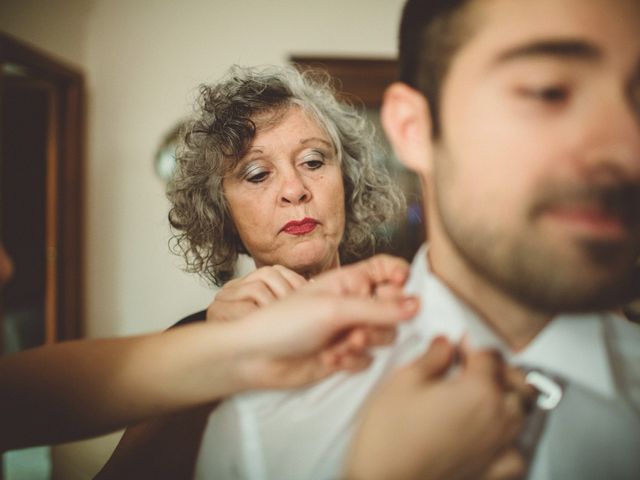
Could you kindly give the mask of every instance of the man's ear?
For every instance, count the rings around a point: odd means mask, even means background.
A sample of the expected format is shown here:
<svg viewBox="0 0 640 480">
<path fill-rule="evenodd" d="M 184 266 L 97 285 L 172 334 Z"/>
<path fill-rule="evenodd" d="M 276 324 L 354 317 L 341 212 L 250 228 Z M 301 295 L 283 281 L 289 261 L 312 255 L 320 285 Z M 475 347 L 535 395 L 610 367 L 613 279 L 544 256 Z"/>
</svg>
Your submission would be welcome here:
<svg viewBox="0 0 640 480">
<path fill-rule="evenodd" d="M 403 83 L 397 82 L 389 86 L 384 93 L 381 115 L 381 122 L 397 156 L 404 165 L 421 176 L 426 176 L 431 172 L 433 159 L 433 147 L 431 137 L 431 131 L 432 127 L 428 103 L 425 97 L 419 92 Z"/>
</svg>

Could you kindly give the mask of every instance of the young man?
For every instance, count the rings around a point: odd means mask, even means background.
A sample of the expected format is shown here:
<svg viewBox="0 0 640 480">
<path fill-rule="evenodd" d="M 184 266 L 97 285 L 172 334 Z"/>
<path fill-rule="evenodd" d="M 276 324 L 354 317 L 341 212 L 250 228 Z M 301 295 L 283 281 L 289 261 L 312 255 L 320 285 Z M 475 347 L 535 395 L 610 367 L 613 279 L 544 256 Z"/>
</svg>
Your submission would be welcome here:
<svg viewBox="0 0 640 480">
<path fill-rule="evenodd" d="M 498 347 L 513 363 L 543 371 L 561 386 L 564 397 L 544 421 L 542 434 L 531 442 L 536 448 L 528 478 L 555 479 L 640 478 L 640 328 L 608 312 L 632 298 L 640 283 L 635 265 L 640 253 L 640 5 L 636 0 L 490 0 L 441 2 L 409 1 L 403 19 L 400 52 L 403 83 L 394 84 L 386 94 L 382 116 L 385 129 L 402 161 L 422 178 L 429 229 L 428 274 L 422 276 L 423 304 L 428 306 L 417 327 L 428 337 L 438 330 L 454 338 L 467 329 L 472 342 Z"/>
<path fill-rule="evenodd" d="M 510 363 L 534 370 L 546 397 L 548 412 L 537 412 L 521 441 L 532 456 L 529 479 L 640 479 L 640 328 L 609 312 L 625 302 L 638 285 L 634 265 L 640 253 L 640 4 L 635 0 L 408 0 L 402 23 L 400 57 L 403 83 L 392 85 L 384 99 L 383 124 L 401 161 L 421 176 L 430 244 L 417 255 L 407 290 L 422 296 L 423 311 L 404 329 L 393 347 L 380 352 L 371 368 L 355 377 L 336 376 L 301 392 L 242 395 L 224 404 L 212 416 L 202 444 L 197 468 L 198 478 L 334 478 L 341 467 L 355 417 L 365 399 L 387 373 L 419 354 L 437 334 L 457 341 L 465 334 L 472 345 L 499 348 Z M 385 465 L 420 447 L 396 436 L 385 441 L 397 445 L 397 458 L 388 453 L 370 458 L 373 465 Z M 388 411 L 391 423 L 405 413 Z"/>
</svg>

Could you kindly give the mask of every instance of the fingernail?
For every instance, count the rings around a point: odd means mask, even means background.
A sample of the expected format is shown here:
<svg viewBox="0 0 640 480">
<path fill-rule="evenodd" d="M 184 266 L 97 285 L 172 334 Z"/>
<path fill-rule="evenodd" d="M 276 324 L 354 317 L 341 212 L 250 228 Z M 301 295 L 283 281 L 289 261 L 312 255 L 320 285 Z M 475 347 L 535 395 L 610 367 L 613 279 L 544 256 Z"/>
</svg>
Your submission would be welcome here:
<svg viewBox="0 0 640 480">
<path fill-rule="evenodd" d="M 414 311 L 418 308 L 419 304 L 419 302 L 417 298 L 412 296 L 406 298 L 401 301 L 401 305 L 404 310 L 407 311 Z"/>
<path fill-rule="evenodd" d="M 406 273 L 405 270 L 400 268 L 396 268 L 392 276 L 393 280 L 399 283 L 405 282 L 404 281 L 406 277 Z"/>
<path fill-rule="evenodd" d="M 431 342 L 435 345 L 444 345 L 448 343 L 448 339 L 445 337 L 441 335 L 439 335 Z"/>
</svg>

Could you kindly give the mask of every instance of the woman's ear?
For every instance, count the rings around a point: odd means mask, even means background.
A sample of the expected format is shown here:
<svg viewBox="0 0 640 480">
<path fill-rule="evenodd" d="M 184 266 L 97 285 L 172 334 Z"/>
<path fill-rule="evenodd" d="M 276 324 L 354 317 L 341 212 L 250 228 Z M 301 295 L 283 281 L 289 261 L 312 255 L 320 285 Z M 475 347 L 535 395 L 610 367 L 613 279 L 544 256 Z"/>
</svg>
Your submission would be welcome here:
<svg viewBox="0 0 640 480">
<path fill-rule="evenodd" d="M 428 102 L 422 94 L 404 83 L 396 82 L 389 86 L 385 91 L 381 113 L 381 122 L 398 158 L 409 169 L 422 176 L 426 177 L 431 172 L 433 159 L 433 147 L 431 137 L 432 126 L 430 116 Z"/>
</svg>

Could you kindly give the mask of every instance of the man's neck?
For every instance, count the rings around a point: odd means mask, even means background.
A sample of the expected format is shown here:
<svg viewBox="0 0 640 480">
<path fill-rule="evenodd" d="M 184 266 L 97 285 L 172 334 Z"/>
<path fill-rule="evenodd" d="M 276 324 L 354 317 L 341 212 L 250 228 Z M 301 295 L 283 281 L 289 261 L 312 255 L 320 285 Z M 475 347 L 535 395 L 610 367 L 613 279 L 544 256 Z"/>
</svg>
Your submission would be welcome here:
<svg viewBox="0 0 640 480">
<path fill-rule="evenodd" d="M 433 240 L 429 245 L 427 261 L 435 275 L 442 281 L 463 301 L 476 312 L 487 325 L 515 351 L 525 348 L 545 326 L 549 322 L 550 318 L 548 314 L 536 311 L 522 304 L 492 284 L 473 269 L 468 264 L 448 242 Z"/>
</svg>

